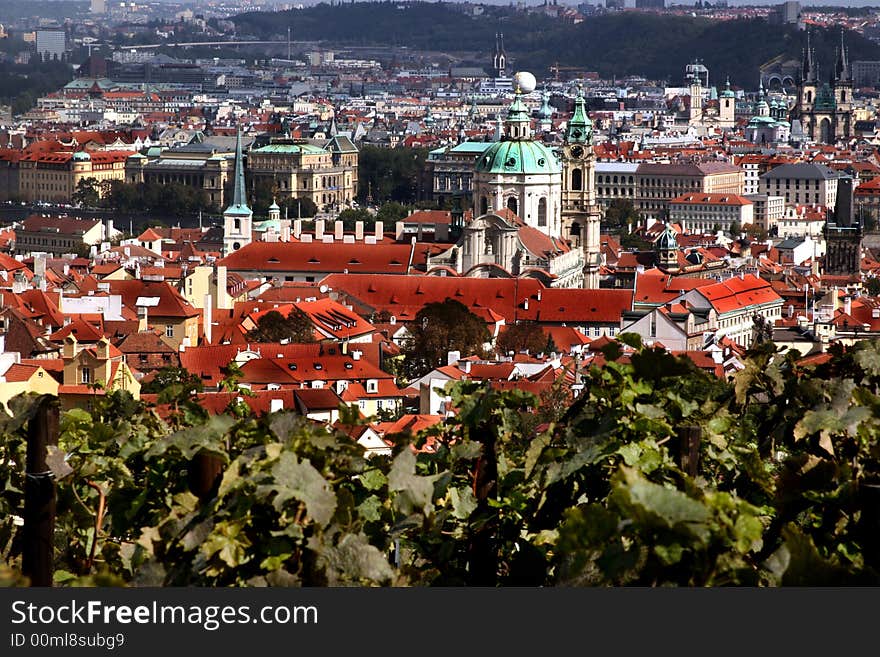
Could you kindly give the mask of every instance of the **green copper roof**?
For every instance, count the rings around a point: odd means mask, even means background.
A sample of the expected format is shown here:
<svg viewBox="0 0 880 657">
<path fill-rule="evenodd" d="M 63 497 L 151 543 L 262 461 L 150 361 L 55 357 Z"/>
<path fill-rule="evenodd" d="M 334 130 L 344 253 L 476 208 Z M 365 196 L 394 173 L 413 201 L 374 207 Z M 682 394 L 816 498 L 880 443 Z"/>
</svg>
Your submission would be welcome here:
<svg viewBox="0 0 880 657">
<path fill-rule="evenodd" d="M 243 159 L 241 143 L 241 133 L 238 129 L 236 142 L 233 198 L 232 204 L 226 210 L 224 214 L 252 215 L 252 210 L 247 206 L 246 199 L 245 180 L 243 166 Z"/>
<path fill-rule="evenodd" d="M 326 153 L 326 150 L 315 145 L 302 143 L 303 144 L 270 144 L 256 149 L 252 152 L 259 153 L 272 153 L 293 154 L 297 153 L 310 154 L 319 154 Z"/>
<path fill-rule="evenodd" d="M 549 94 L 545 92 L 542 96 L 542 104 L 539 110 L 538 114 L 540 118 L 544 119 L 548 119 L 552 117 L 553 110 L 549 103 L 550 98 Z"/>
<path fill-rule="evenodd" d="M 485 152 L 489 147 L 493 145 L 493 142 L 478 142 L 466 141 L 457 145 L 450 150 L 451 153 L 462 154 L 467 153 L 480 154 Z M 445 149 L 437 149 L 441 151 Z"/>
<path fill-rule="evenodd" d="M 814 111 L 832 111 L 836 110 L 836 102 L 833 94 L 828 84 L 824 84 L 817 93 L 814 105 Z"/>
<path fill-rule="evenodd" d="M 538 142 L 526 140 L 505 140 L 498 142 L 492 143 L 482 156 L 478 158 L 475 167 L 475 172 L 499 174 L 555 174 L 561 172 L 561 167 L 555 155 L 549 148 Z"/>
<path fill-rule="evenodd" d="M 591 143 L 592 139 L 592 123 L 587 114 L 585 101 L 580 91 L 579 91 L 575 101 L 575 108 L 572 118 L 568 121 L 565 138 L 567 143 Z"/>
<path fill-rule="evenodd" d="M 507 114 L 506 123 L 530 123 L 529 109 L 522 100 L 522 94 L 517 92 L 514 101 L 509 108 Z"/>
<path fill-rule="evenodd" d="M 659 250 L 678 250 L 677 238 L 676 234 L 667 223 L 663 232 L 658 238 L 656 242 L 656 248 Z"/>
</svg>

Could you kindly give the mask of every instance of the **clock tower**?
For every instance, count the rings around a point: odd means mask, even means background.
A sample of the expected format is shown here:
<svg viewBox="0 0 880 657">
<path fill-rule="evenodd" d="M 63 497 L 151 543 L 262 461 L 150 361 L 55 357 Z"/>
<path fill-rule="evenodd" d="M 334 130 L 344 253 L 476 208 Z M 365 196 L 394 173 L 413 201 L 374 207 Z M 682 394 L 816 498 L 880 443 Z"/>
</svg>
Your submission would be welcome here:
<svg viewBox="0 0 880 657">
<path fill-rule="evenodd" d="M 562 206 L 562 237 L 571 241 L 572 245 L 583 250 L 585 259 L 584 288 L 599 288 L 599 269 L 601 264 L 600 247 L 600 211 L 596 203 L 595 188 L 595 156 L 592 145 L 592 124 L 587 114 L 585 101 L 579 89 L 575 102 L 574 113 L 568 122 L 561 154 L 563 167 Z"/>
</svg>

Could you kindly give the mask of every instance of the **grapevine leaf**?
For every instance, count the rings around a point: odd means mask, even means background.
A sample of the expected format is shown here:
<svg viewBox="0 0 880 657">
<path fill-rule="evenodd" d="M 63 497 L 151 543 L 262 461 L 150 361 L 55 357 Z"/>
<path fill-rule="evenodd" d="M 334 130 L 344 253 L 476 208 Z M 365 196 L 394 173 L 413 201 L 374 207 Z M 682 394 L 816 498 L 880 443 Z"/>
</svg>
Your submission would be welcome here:
<svg viewBox="0 0 880 657">
<path fill-rule="evenodd" d="M 277 491 L 273 504 L 276 510 L 280 510 L 289 499 L 296 499 L 305 503 L 308 514 L 321 526 L 326 526 L 330 521 L 336 507 L 336 496 L 327 480 L 306 460 L 300 462 L 293 452 L 283 452 L 271 470 L 274 480 L 273 488 Z"/>
</svg>

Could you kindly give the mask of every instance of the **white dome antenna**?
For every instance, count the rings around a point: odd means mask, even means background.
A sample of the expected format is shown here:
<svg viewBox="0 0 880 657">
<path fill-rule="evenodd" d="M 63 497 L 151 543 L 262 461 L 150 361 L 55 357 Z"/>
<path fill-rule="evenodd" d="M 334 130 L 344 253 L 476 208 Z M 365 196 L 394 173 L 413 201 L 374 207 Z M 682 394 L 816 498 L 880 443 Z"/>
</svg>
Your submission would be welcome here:
<svg viewBox="0 0 880 657">
<path fill-rule="evenodd" d="M 515 89 L 524 94 L 528 94 L 532 92 L 536 89 L 537 83 L 535 76 L 531 73 L 526 71 L 516 72 L 514 76 L 514 83 Z"/>
</svg>

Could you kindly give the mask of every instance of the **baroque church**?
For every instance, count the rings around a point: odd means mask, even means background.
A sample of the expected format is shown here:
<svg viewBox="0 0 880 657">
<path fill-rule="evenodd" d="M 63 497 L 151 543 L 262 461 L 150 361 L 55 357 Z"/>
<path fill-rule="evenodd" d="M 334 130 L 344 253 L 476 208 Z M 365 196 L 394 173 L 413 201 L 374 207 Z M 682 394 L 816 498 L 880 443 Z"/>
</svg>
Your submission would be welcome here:
<svg viewBox="0 0 880 657">
<path fill-rule="evenodd" d="M 473 218 L 467 222 L 457 243 L 448 250 L 430 257 L 428 270 L 449 268 L 459 275 L 487 277 L 533 277 L 552 287 L 599 287 L 600 249 L 600 211 L 596 204 L 594 182 L 595 157 L 592 146 L 592 126 L 582 94 L 578 92 L 572 117 L 568 122 L 563 145 L 555 151 L 533 137 L 531 115 L 522 97 L 535 89 L 535 79 L 530 73 L 519 73 L 514 77 L 515 96 L 495 142 L 482 152 L 475 162 L 472 186 Z"/>
<path fill-rule="evenodd" d="M 848 139 L 853 135 L 853 114 L 852 97 L 853 83 L 848 51 L 843 42 L 843 34 L 841 30 L 841 41 L 836 53 L 834 66 L 829 72 L 828 81 L 822 82 L 818 63 L 815 56 L 815 49 L 810 46 L 809 31 L 807 35 L 807 42 L 803 54 L 793 119 L 798 121 L 805 137 L 811 141 L 829 144 Z"/>
</svg>

